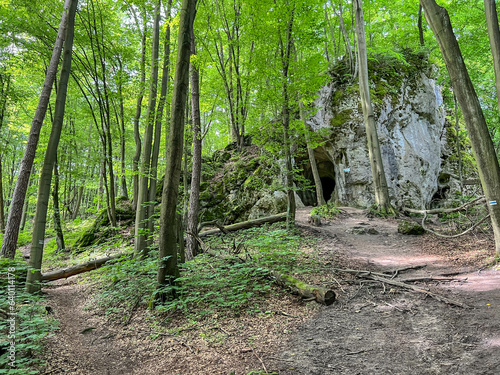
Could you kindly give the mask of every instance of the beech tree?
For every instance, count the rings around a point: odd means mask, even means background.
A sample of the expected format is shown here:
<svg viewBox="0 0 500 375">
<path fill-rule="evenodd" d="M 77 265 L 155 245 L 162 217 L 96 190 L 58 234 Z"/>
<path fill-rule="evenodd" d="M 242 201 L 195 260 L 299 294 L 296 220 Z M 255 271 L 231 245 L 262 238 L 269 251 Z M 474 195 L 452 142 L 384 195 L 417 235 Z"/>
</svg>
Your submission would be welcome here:
<svg viewBox="0 0 500 375">
<path fill-rule="evenodd" d="M 64 52 L 55 106 L 54 119 L 39 182 L 36 211 L 30 253 L 29 267 L 27 272 L 26 289 L 29 293 L 34 293 L 40 291 L 41 271 L 45 233 L 46 219 L 51 186 L 52 172 L 55 167 L 59 142 L 63 124 L 66 101 L 67 88 L 70 75 L 72 58 L 75 16 L 77 8 L 78 0 L 72 0 L 69 7 L 64 46 Z"/>
<path fill-rule="evenodd" d="M 167 293 L 164 288 L 175 284 L 175 279 L 178 275 L 177 254 L 176 228 L 179 223 L 176 215 L 177 211 L 178 196 L 184 133 L 184 117 L 189 81 L 189 70 L 191 46 L 191 34 L 196 12 L 196 0 L 183 0 L 180 12 L 178 47 L 171 110 L 170 130 L 167 148 L 167 162 L 163 186 L 160 219 L 159 248 L 159 266 L 157 276 L 157 281 L 159 289 L 157 296 L 158 302 L 162 302 L 174 292 Z"/>
<path fill-rule="evenodd" d="M 462 56 L 461 51 L 454 33 L 450 18 L 445 8 L 437 5 L 436 0 L 419 0 L 424 9 L 425 17 L 437 40 L 442 54 L 459 104 L 462 110 L 474 155 L 476 160 L 482 187 L 487 200 L 496 244 L 496 253 L 500 255 L 500 203 L 499 188 L 500 184 L 500 169 L 494 146 L 490 136 L 482 109 Z"/>
<path fill-rule="evenodd" d="M 34 116 L 24 154 L 18 175 L 17 180 L 10 207 L 4 236 L 1 251 L 1 256 L 14 259 L 24 203 L 39 137 L 49 102 L 53 84 L 57 73 L 57 69 L 66 31 L 69 9 L 72 0 L 65 0 L 64 9 L 59 28 L 52 55 L 41 94 L 38 106 Z"/>
<path fill-rule="evenodd" d="M 152 150 L 157 95 L 159 52 L 160 6 L 160 0 L 156 0 L 153 28 L 151 67 L 151 71 L 148 106 L 146 120 L 147 121 L 143 140 L 140 169 L 135 226 L 135 253 L 144 256 L 148 254 L 149 238 L 153 233 L 149 233 L 149 226 L 148 222 L 153 219 L 149 215 L 149 207 L 155 203 L 150 201 L 149 186 L 150 178 L 157 178 L 150 175 L 151 169 L 152 158 L 151 154 Z"/>
<path fill-rule="evenodd" d="M 375 194 L 375 200 L 379 210 L 385 214 L 393 214 L 393 209 L 391 208 L 386 178 L 381 153 L 373 109 L 370 96 L 366 42 L 364 24 L 364 18 L 361 0 L 355 0 L 354 4 L 356 20 L 356 29 L 358 45 L 359 84 L 360 90 L 360 94 L 366 132 L 369 156 L 373 179 Z"/>
</svg>

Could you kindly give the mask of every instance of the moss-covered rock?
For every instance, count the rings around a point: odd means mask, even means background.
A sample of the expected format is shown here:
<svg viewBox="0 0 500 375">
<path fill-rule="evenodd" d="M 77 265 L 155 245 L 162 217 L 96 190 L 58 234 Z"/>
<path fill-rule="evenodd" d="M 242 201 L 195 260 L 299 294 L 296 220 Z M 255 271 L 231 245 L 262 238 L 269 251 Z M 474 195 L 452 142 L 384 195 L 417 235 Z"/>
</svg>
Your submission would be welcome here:
<svg viewBox="0 0 500 375">
<path fill-rule="evenodd" d="M 406 235 L 423 235 L 425 232 L 424 228 L 420 225 L 416 223 L 411 221 L 403 220 L 398 225 L 398 233 L 400 233 Z"/>
</svg>

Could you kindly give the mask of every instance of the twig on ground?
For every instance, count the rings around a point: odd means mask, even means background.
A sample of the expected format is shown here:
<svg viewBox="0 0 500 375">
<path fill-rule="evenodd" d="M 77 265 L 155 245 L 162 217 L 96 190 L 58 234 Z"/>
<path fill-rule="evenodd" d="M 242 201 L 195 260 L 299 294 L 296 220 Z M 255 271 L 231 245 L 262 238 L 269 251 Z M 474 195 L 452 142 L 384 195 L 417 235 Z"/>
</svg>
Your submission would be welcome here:
<svg viewBox="0 0 500 375">
<path fill-rule="evenodd" d="M 251 349 L 256 358 L 259 360 L 262 365 L 263 369 L 264 369 L 265 373 L 268 373 L 267 369 L 264 363 L 260 357 L 258 356 L 252 346 L 250 346 Z"/>
</svg>

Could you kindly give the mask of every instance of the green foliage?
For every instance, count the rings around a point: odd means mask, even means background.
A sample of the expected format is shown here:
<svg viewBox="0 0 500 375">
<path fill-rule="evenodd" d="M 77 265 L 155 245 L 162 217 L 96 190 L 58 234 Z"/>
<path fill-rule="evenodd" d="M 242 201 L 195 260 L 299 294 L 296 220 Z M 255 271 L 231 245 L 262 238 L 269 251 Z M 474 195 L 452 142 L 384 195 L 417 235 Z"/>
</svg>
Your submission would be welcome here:
<svg viewBox="0 0 500 375">
<path fill-rule="evenodd" d="M 330 202 L 329 202 L 325 205 L 314 207 L 311 211 L 311 215 L 318 215 L 324 218 L 335 218 L 340 212 L 340 210 L 336 207 L 334 203 Z"/>
<path fill-rule="evenodd" d="M 8 313 L 15 313 L 15 332 L 10 320 L 12 316 L 0 320 L 0 374 L 36 374 L 38 371 L 32 370 L 33 366 L 40 364 L 40 360 L 34 357 L 43 350 L 43 339 L 52 336 L 52 332 L 57 328 L 57 322 L 47 314 L 47 311 L 43 305 L 44 300 L 39 296 L 28 294 L 24 289 L 27 267 L 26 263 L 21 260 L 0 259 L 0 268 L 3 272 L 0 276 L 0 309 Z M 15 335 L 15 344 L 16 354 L 15 367 L 10 366 L 9 352 L 11 345 L 11 335 Z"/>
<path fill-rule="evenodd" d="M 100 288 L 100 292 L 96 298 L 96 302 L 98 307 L 104 310 L 105 315 L 111 319 L 122 323 L 127 321 L 137 306 L 147 304 L 154 292 L 156 284 L 157 263 L 158 251 L 151 251 L 149 256 L 145 259 L 131 258 L 125 257 L 113 261 L 98 270 L 95 274 L 99 278 Z"/>
<path fill-rule="evenodd" d="M 159 313 L 181 311 L 186 315 L 202 317 L 217 312 L 239 315 L 242 311 L 259 311 L 259 301 L 263 301 L 271 290 L 273 281 L 269 276 L 270 270 L 293 274 L 306 274 L 316 272 L 318 267 L 314 260 L 300 252 L 300 247 L 306 244 L 311 245 L 311 239 L 305 239 L 295 231 L 287 232 L 282 223 L 247 230 L 221 237 L 215 236 L 206 240 L 210 247 L 223 255 L 224 259 L 206 254 L 201 254 L 193 260 L 180 265 L 180 276 L 173 287 L 167 287 L 166 293 L 174 291 L 177 297 L 156 308 Z M 123 258 L 105 266 L 93 273 L 97 278 L 100 290 L 95 300 L 98 306 L 110 319 L 124 323 L 128 321 L 131 315 L 138 306 L 151 306 L 156 293 L 157 251 L 151 251 L 150 256 L 143 260 Z"/>
</svg>

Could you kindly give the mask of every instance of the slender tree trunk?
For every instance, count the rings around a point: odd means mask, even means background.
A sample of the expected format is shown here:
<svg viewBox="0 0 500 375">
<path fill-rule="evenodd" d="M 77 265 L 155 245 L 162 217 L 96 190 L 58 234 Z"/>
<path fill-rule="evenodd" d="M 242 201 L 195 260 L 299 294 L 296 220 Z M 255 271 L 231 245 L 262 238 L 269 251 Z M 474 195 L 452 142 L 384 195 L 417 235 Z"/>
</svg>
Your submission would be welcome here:
<svg viewBox="0 0 500 375">
<path fill-rule="evenodd" d="M 459 109 L 458 102 L 455 94 L 454 96 L 455 118 L 455 127 L 457 140 L 456 142 L 458 161 L 458 171 L 459 181 L 461 193 L 463 193 L 463 183 L 462 162 L 462 156 L 461 149 L 460 134 L 459 113 Z"/>
<path fill-rule="evenodd" d="M 282 68 L 282 97 L 283 95 L 282 114 L 283 136 L 285 159 L 285 173 L 287 197 L 287 229 L 294 227 L 295 223 L 296 204 L 295 199 L 295 193 L 293 187 L 293 171 L 289 132 L 290 120 L 289 95 L 288 91 L 289 87 L 288 83 L 290 79 L 289 72 L 290 62 L 293 43 L 292 35 L 294 19 L 294 12 L 293 10 L 288 21 L 286 31 L 286 44 L 284 44 L 281 35 L 281 30 L 279 39 Z"/>
<path fill-rule="evenodd" d="M 154 220 L 153 220 L 155 205 L 157 193 L 157 174 L 160 145 L 161 143 L 161 132 L 164 110 L 169 83 L 170 61 L 170 22 L 168 19 L 164 42 L 164 54 L 160 95 L 158 103 L 158 107 L 156 111 L 156 115 L 154 131 L 154 141 L 152 150 L 151 161 L 150 181 L 149 188 L 149 202 L 152 202 L 148 207 L 148 229 L 149 233 L 154 233 Z M 169 0 L 167 8 L 167 16 L 170 17 L 172 2 L 172 0 Z M 147 245 L 150 246 L 152 243 L 151 237 L 149 237 Z"/>
<path fill-rule="evenodd" d="M 500 255 L 500 170 L 493 143 L 491 139 L 481 106 L 466 67 L 457 41 L 455 37 L 448 13 L 445 8 L 438 6 L 434 0 L 420 0 L 425 12 L 425 16 L 428 23 L 435 35 L 444 58 L 451 81 L 464 117 L 472 148 L 477 163 L 479 175 L 484 193 L 487 200 L 496 244 L 496 254 Z"/>
<path fill-rule="evenodd" d="M 320 177 L 318 172 L 316 160 L 314 155 L 314 151 L 311 145 L 310 134 L 310 130 L 305 118 L 303 108 L 303 103 L 299 101 L 299 107 L 301 120 L 304 124 L 307 149 L 309 161 L 310 163 L 316 190 L 317 201 L 317 205 L 321 206 L 326 204 L 323 193 L 322 185 Z"/>
<path fill-rule="evenodd" d="M 9 211 L 5 232 L 1 249 L 1 256 L 13 259 L 15 255 L 16 248 L 23 207 L 31 171 L 39 138 L 40 132 L 49 102 L 53 84 L 57 73 L 57 69 L 66 30 L 69 6 L 72 0 L 65 0 L 64 10 L 62 15 L 60 24 L 50 63 L 49 64 L 39 102 L 33 119 L 24 154 L 19 171 L 15 189 Z"/>
<path fill-rule="evenodd" d="M 75 206 L 74 210 L 71 216 L 71 220 L 76 220 L 76 219 L 78 216 L 80 209 L 82 199 L 84 191 L 84 185 L 81 185 L 78 190 L 77 200 Z"/>
<path fill-rule="evenodd" d="M 201 122 L 199 100 L 199 69 L 191 63 L 190 68 L 191 90 L 192 116 L 193 122 L 193 151 L 192 170 L 191 189 L 187 222 L 187 232 L 185 256 L 188 261 L 193 259 L 197 255 L 198 251 L 197 242 L 194 236 L 190 235 L 190 233 L 197 235 L 199 208 L 200 184 L 201 180 Z M 191 35 L 191 53 L 196 56 L 196 46 L 194 32 Z"/>
<path fill-rule="evenodd" d="M 120 130 L 120 162 L 121 166 L 120 187 L 120 196 L 125 198 L 127 200 L 129 199 L 128 194 L 126 178 L 125 153 L 126 146 L 125 143 L 125 125 L 124 102 L 122 86 L 122 75 L 119 79 L 118 87 L 119 101 L 119 106 L 120 112 L 119 116 Z M 123 73 L 123 69 L 121 60 L 119 60 L 120 72 Z"/>
<path fill-rule="evenodd" d="M 56 159 L 54 166 L 54 182 L 52 192 L 54 214 L 54 228 L 56 233 L 56 237 L 57 251 L 61 251 L 65 250 L 65 245 L 63 233 L 62 229 L 60 212 L 59 205 L 59 181 L 58 164 Z"/>
<path fill-rule="evenodd" d="M 140 118 L 142 110 L 142 104 L 145 88 L 145 73 L 146 45 L 146 19 L 144 19 L 142 39 L 141 40 L 141 54 L 140 65 L 141 77 L 139 85 L 139 94 L 137 98 L 136 111 L 134 118 L 134 138 L 136 147 L 133 159 L 133 193 L 132 208 L 135 210 L 137 206 L 138 195 L 139 191 L 139 164 L 141 153 L 140 122 Z"/>
<path fill-rule="evenodd" d="M 495 76 L 495 82 L 497 97 L 497 103 L 500 112 L 500 34 L 498 18 L 496 5 L 495 0 L 484 0 L 485 12 L 487 24 L 489 40 L 493 59 L 493 64 Z"/>
<path fill-rule="evenodd" d="M 0 74 L 1 86 L 0 116 L 0 135 L 4 120 L 7 103 L 7 98 L 9 91 L 10 83 L 11 79 L 9 75 Z M 4 195 L 3 182 L 2 159 L 2 155 L 0 155 L 0 233 L 4 233 L 5 229 L 5 211 L 3 193 Z"/>
<path fill-rule="evenodd" d="M 167 152 L 167 162 L 163 188 L 160 222 L 159 249 L 159 265 L 157 280 L 159 289 L 157 301 L 162 302 L 170 295 L 175 295 L 173 290 L 169 293 L 161 289 L 167 286 L 175 284 L 175 280 L 178 275 L 176 235 L 176 215 L 183 144 L 184 130 L 184 114 L 189 82 L 189 70 L 191 43 L 191 36 L 196 10 L 196 0 L 183 0 L 180 12 L 178 47 L 171 112 L 171 121 Z"/>
<path fill-rule="evenodd" d="M 339 1 L 339 9 L 338 13 L 336 12 L 335 7 L 333 2 L 332 1 L 332 6 L 334 10 L 337 14 L 339 19 L 339 24 L 344 40 L 346 51 L 348 55 L 349 61 L 349 65 L 351 72 L 351 74 L 355 75 L 355 64 L 353 52 L 353 49 L 351 45 L 350 40 L 343 18 L 342 3 L 343 2 Z"/>
<path fill-rule="evenodd" d="M 74 23 L 78 0 L 72 0 L 69 8 L 67 26 L 62 65 L 59 82 L 59 87 L 57 92 L 54 119 L 39 182 L 38 197 L 30 253 L 29 267 L 27 272 L 26 289 L 29 293 L 40 292 L 41 270 L 47 213 L 51 185 L 52 173 L 57 155 L 57 150 L 64 120 L 64 116 L 68 82 L 70 77 L 74 31 Z"/>
<path fill-rule="evenodd" d="M 4 203 L 3 194 L 3 180 L 2 161 L 2 157 L 0 154 L 0 233 L 4 233 L 5 229 Z"/>
<path fill-rule="evenodd" d="M 147 256 L 148 252 L 148 238 L 153 234 L 148 232 L 148 222 L 153 219 L 148 216 L 148 206 L 155 203 L 149 201 L 149 185 L 151 169 L 151 157 L 153 137 L 153 133 L 155 122 L 155 117 L 158 77 L 159 38 L 160 6 L 160 0 L 156 0 L 153 30 L 152 52 L 151 65 L 151 76 L 147 114 L 147 122 L 143 140 L 139 180 L 139 187 L 136 211 L 135 234 L 135 253 L 143 257 Z"/>
<path fill-rule="evenodd" d="M 374 183 L 375 196 L 375 200 L 379 210 L 386 214 L 393 214 L 393 210 L 390 204 L 387 182 L 383 165 L 380 147 L 374 115 L 370 96 L 368 76 L 367 55 L 363 13 L 361 0 L 355 0 L 355 5 L 356 27 L 358 46 L 359 78 L 360 94 L 365 123 L 369 155 Z"/>
<path fill-rule="evenodd" d="M 424 46 L 425 44 L 423 28 L 422 21 L 422 11 L 423 9 L 421 4 L 419 4 L 418 17 L 418 26 L 419 36 L 420 46 Z"/>
</svg>

